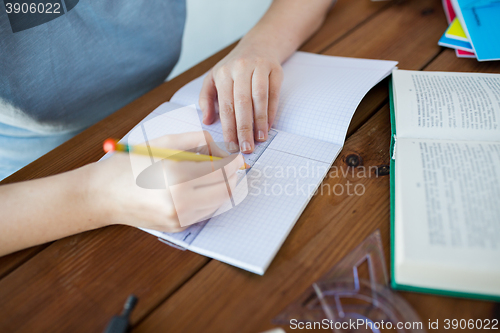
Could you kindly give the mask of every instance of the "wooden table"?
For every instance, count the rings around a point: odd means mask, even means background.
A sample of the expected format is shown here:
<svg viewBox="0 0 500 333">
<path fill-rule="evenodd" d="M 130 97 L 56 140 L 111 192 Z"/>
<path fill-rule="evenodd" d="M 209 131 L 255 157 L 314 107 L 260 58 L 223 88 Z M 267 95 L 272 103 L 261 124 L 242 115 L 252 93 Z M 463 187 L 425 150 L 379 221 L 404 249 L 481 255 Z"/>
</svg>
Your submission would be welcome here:
<svg viewBox="0 0 500 333">
<path fill-rule="evenodd" d="M 136 332 L 257 332 L 272 328 L 271 319 L 310 285 L 376 229 L 380 229 L 387 261 L 389 257 L 389 177 L 372 174 L 362 178 L 350 175 L 325 179 L 331 186 L 348 182 L 365 185 L 366 193 L 362 196 L 318 195 L 312 199 L 264 276 L 259 276 L 187 251 L 183 252 L 159 242 L 156 238 L 137 229 L 123 226 L 114 226 L 77 235 L 22 251 L 0 258 L 0 332 L 22 331 L 31 332 L 98 332 L 103 330 L 111 316 L 118 313 L 128 295 L 134 292 L 140 299 L 131 319 Z M 393 2 L 371 2 L 367 0 L 340 0 L 320 30 L 302 46 L 301 50 L 329 55 L 397 60 L 401 69 L 424 70 L 490 72 L 500 73 L 500 62 L 481 63 L 471 59 L 457 59 L 453 51 L 438 47 L 437 42 L 447 25 L 440 0 L 420 0 Z M 173 80 L 163 84 L 6 179 L 3 184 L 47 176 L 73 169 L 97 160 L 103 155 L 101 145 L 107 137 L 120 137 L 186 83 L 202 74 L 230 51 L 231 46 L 204 61 Z M 369 93 L 358 108 L 351 123 L 344 148 L 334 165 L 346 169 L 345 157 L 350 154 L 360 155 L 364 166 L 384 166 L 389 164 L 388 152 L 390 133 L 387 81 L 383 81 Z M 499 317 L 499 307 L 489 302 L 411 293 L 399 293 L 413 306 L 423 321 L 451 319 L 480 319 Z"/>
</svg>

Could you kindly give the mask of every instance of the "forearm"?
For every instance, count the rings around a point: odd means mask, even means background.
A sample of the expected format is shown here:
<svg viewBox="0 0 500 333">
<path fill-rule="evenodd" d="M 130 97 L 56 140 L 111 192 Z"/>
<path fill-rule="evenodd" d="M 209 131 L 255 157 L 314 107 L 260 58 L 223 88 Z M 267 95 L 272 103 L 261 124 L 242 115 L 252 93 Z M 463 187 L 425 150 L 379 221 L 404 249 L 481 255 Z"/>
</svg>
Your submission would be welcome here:
<svg viewBox="0 0 500 333">
<path fill-rule="evenodd" d="M 87 194 L 88 170 L 90 165 L 73 171 L 50 177 L 8 185 L 0 186 L 0 210 L 1 214 L 0 227 L 0 256 L 25 248 L 103 226 L 103 224 L 90 207 L 91 196 Z"/>
<path fill-rule="evenodd" d="M 274 0 L 269 9 L 261 19 L 242 39 L 239 44 L 239 47 L 249 47 L 258 46 L 259 49 L 265 48 L 269 55 L 282 62 L 287 58 L 321 26 L 333 0 Z"/>
</svg>

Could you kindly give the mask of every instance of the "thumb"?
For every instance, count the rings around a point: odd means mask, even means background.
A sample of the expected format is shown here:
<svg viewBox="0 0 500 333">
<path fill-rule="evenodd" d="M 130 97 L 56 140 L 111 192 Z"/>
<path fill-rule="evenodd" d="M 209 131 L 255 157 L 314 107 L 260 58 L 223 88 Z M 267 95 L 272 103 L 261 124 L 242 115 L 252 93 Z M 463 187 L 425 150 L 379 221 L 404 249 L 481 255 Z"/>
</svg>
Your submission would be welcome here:
<svg viewBox="0 0 500 333">
<path fill-rule="evenodd" d="M 157 147 L 175 149 L 185 151 L 195 151 L 201 154 L 220 157 L 225 157 L 229 155 L 224 149 L 220 148 L 208 131 L 199 131 L 195 132 L 190 132 L 168 135 L 154 139 L 148 142 L 151 147 Z"/>
<path fill-rule="evenodd" d="M 185 151 L 194 149 L 200 147 L 206 146 L 208 142 L 213 141 L 212 137 L 208 132 L 199 130 L 201 131 L 189 132 L 174 134 L 166 135 L 154 139 L 149 141 L 149 145 L 153 147 L 165 148 L 181 150 Z"/>
<path fill-rule="evenodd" d="M 241 153 L 237 153 L 239 154 L 233 154 L 226 157 L 220 160 L 212 162 L 213 166 L 215 169 L 224 168 L 226 172 L 227 177 L 229 178 L 233 175 L 245 165 L 245 162 L 243 157 Z"/>
</svg>

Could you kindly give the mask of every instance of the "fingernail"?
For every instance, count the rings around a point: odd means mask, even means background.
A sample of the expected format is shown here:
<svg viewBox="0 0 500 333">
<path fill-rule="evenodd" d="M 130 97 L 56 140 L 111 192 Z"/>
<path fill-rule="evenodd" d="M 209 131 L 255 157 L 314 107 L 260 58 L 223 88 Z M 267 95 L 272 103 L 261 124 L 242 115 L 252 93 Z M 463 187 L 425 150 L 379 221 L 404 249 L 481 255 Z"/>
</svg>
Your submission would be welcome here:
<svg viewBox="0 0 500 333">
<path fill-rule="evenodd" d="M 261 140 L 265 140 L 265 136 L 264 132 L 259 130 L 258 133 L 258 139 Z"/>
<path fill-rule="evenodd" d="M 245 141 L 241 144 L 241 149 L 243 152 L 247 152 L 251 151 L 251 146 L 249 142 Z"/>
<path fill-rule="evenodd" d="M 235 142 L 230 142 L 228 146 L 228 150 L 231 152 L 235 152 L 238 151 L 238 147 Z"/>
</svg>

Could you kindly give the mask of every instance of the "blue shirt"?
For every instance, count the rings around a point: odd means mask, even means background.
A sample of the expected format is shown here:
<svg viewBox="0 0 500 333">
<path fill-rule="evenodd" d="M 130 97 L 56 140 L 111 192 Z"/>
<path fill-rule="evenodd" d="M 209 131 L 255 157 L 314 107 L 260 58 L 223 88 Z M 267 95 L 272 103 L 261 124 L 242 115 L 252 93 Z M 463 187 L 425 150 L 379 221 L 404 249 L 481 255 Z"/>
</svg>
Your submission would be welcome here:
<svg viewBox="0 0 500 333">
<path fill-rule="evenodd" d="M 178 59 L 185 19 L 185 0 L 80 0 L 68 12 L 42 24 L 20 31 L 14 32 L 5 7 L 0 13 L 0 98 L 3 104 L 0 110 L 0 122 L 44 133 L 59 133 L 84 128 L 96 122 L 160 84 L 166 78 Z"/>
<path fill-rule="evenodd" d="M 1 151 L 7 137 L 13 140 L 18 132 L 20 137 L 43 137 L 53 135 L 66 136 L 71 133 L 75 133 L 97 122 L 163 82 L 178 60 L 186 15 L 185 0 L 76 0 L 12 1 L 6 0 L 0 2 L 0 124 L 0 160 L 10 157 Z M 36 13 L 23 13 L 23 8 L 16 14 L 11 2 L 37 4 Z M 49 14 L 47 3 L 53 4 Z M 60 13 L 54 13 L 58 4 Z"/>
</svg>

